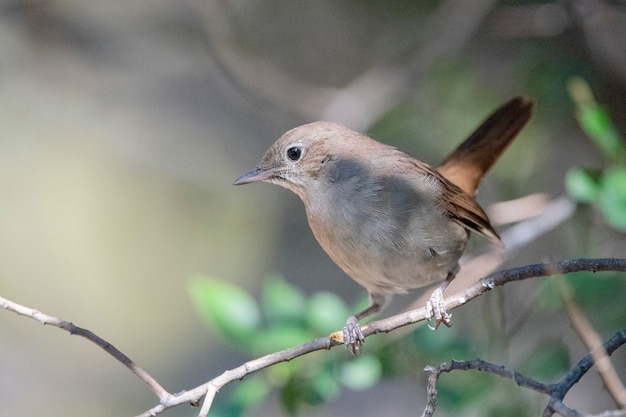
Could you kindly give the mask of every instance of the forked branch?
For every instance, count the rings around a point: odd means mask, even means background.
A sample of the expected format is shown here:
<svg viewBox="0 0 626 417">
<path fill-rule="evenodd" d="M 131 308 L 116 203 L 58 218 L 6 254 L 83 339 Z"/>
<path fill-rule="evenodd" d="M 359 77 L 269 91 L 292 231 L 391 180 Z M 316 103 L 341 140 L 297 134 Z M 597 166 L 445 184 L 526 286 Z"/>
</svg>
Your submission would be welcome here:
<svg viewBox="0 0 626 417">
<path fill-rule="evenodd" d="M 457 361 L 445 362 L 435 366 L 429 366 L 424 369 L 430 373 L 427 391 L 427 405 L 421 417 L 432 417 L 437 404 L 437 382 L 441 374 L 459 370 L 474 370 L 491 373 L 500 377 L 511 380 L 519 386 L 545 394 L 549 396 L 548 404 L 543 413 L 544 417 L 552 416 L 555 412 L 563 416 L 583 416 L 578 411 L 570 409 L 563 402 L 564 397 L 569 391 L 591 368 L 594 364 L 594 355 L 590 353 L 579 360 L 577 364 L 556 383 L 550 384 L 542 383 L 510 370 L 503 366 L 498 365 L 479 359 L 468 361 Z M 618 348 L 626 343 L 626 329 L 622 329 L 602 345 L 609 356 Z"/>
</svg>

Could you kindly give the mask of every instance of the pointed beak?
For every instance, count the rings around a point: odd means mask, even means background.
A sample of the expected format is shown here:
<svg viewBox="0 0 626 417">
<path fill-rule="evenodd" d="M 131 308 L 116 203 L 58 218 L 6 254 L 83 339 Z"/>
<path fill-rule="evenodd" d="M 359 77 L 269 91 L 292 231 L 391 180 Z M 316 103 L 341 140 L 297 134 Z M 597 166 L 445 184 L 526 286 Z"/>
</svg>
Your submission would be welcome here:
<svg viewBox="0 0 626 417">
<path fill-rule="evenodd" d="M 244 174 L 235 181 L 233 185 L 241 185 L 255 182 L 264 181 L 270 178 L 273 174 L 272 169 L 268 169 L 257 167 L 249 171 Z"/>
</svg>

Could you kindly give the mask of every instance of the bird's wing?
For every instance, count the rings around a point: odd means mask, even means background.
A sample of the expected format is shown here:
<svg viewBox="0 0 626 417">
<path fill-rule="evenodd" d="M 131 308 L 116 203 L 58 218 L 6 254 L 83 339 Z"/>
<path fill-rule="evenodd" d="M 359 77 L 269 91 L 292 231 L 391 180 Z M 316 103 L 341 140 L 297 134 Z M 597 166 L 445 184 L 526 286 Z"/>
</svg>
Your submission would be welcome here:
<svg viewBox="0 0 626 417">
<path fill-rule="evenodd" d="M 484 236 L 494 243 L 501 245 L 501 241 L 499 236 L 492 226 L 486 214 L 474 198 L 465 192 L 459 187 L 451 182 L 441 175 L 438 171 L 426 164 L 414 164 L 413 169 L 423 175 L 427 176 L 438 183 L 441 193 L 441 203 L 443 209 L 451 219 L 470 231 L 475 232 Z"/>
</svg>

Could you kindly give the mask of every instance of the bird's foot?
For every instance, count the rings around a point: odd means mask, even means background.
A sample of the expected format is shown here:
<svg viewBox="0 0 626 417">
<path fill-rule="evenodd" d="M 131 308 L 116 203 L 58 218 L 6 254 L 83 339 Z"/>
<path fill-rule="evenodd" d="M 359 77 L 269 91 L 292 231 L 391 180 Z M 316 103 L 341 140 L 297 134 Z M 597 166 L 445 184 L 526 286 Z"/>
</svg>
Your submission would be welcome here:
<svg viewBox="0 0 626 417">
<path fill-rule="evenodd" d="M 356 316 L 350 316 L 347 320 L 344 328 L 343 329 L 343 340 L 346 347 L 353 355 L 357 356 L 361 352 L 364 341 L 365 338 L 357 319 Z"/>
<path fill-rule="evenodd" d="M 429 324 L 428 327 L 432 330 L 436 330 L 442 322 L 445 326 L 450 327 L 451 325 L 451 315 L 446 311 L 445 306 L 443 294 L 443 290 L 441 288 L 437 288 L 432 294 L 426 305 L 426 318 L 429 322 L 434 316 L 435 322 L 434 326 Z"/>
</svg>

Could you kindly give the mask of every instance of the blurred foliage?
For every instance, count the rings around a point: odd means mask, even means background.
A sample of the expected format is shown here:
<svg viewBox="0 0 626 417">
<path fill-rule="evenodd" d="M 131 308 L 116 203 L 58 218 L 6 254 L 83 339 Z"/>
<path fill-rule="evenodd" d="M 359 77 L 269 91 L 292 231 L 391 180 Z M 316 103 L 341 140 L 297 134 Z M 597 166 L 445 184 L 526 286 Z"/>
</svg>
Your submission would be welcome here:
<svg viewBox="0 0 626 417">
<path fill-rule="evenodd" d="M 259 320 L 259 311 L 254 299 L 246 292 L 239 288 L 220 280 L 205 279 L 199 277 L 191 281 L 190 292 L 202 318 L 209 321 L 211 325 L 217 329 L 219 333 L 224 335 L 225 339 L 239 343 L 246 340 L 250 333 L 256 330 Z"/>
<path fill-rule="evenodd" d="M 622 274 L 617 273 L 613 274 L 607 273 L 598 274 L 586 271 L 566 275 L 562 278 L 571 291 L 573 300 L 580 306 L 598 331 L 608 336 L 623 325 L 626 321 L 626 311 L 624 307 L 624 294 L 626 294 L 626 284 Z M 562 296 L 562 290 L 557 279 L 550 279 L 543 283 L 537 302 L 539 307 L 550 314 L 563 309 Z"/>
<path fill-rule="evenodd" d="M 582 204 L 589 204 L 598 209 L 610 226 L 622 231 L 626 231 L 626 166 L 624 141 L 613 124 L 606 109 L 596 102 L 590 89 L 586 82 L 579 78 L 575 78 L 569 84 L 571 96 L 577 106 L 577 118 L 581 128 L 602 153 L 606 161 L 606 168 L 571 168 L 567 174 L 565 181 L 567 190 L 571 197 Z"/>
<path fill-rule="evenodd" d="M 250 356 L 257 356 L 280 350 L 303 343 L 341 328 L 350 309 L 339 297 L 331 293 L 320 292 L 307 297 L 298 289 L 278 276 L 269 277 L 263 284 L 261 306 L 244 289 L 221 280 L 197 275 L 190 283 L 189 292 L 198 312 L 212 330 L 227 344 Z M 330 354 L 326 355 L 309 355 L 298 360 L 280 364 L 248 377 L 232 391 L 228 400 L 217 403 L 217 415 L 239 416 L 244 413 L 264 398 L 270 388 L 279 390 L 283 408 L 291 414 L 295 414 L 305 405 L 316 405 L 330 400 L 338 395 L 342 388 L 357 390 L 367 389 L 378 383 L 382 377 L 382 364 L 380 358 L 372 354 L 366 354 L 354 359 L 345 355 Z"/>
<path fill-rule="evenodd" d="M 272 391 L 278 391 L 283 409 L 291 415 L 297 415 L 304 407 L 319 405 L 337 398 L 343 389 L 366 390 L 375 386 L 383 379 L 417 375 L 425 379 L 426 375 L 420 372 L 426 365 L 452 359 L 468 360 L 475 358 L 487 342 L 476 336 L 458 334 L 452 328 L 445 332 L 432 332 L 422 325 L 405 337 L 390 343 L 391 339 L 369 338 L 365 353 L 355 358 L 339 348 L 324 354 L 307 355 L 296 360 L 276 365 L 249 376 L 229 389 L 216 403 L 212 415 L 240 416 L 249 413 Z M 259 356 L 300 344 L 340 329 L 350 309 L 340 298 L 331 293 L 321 292 L 306 296 L 296 288 L 278 276 L 269 277 L 263 282 L 261 306 L 254 303 L 251 296 L 238 286 L 207 277 L 197 276 L 190 284 L 190 293 L 198 312 L 223 341 L 249 356 Z M 484 415 L 505 415 L 527 416 L 534 415 L 540 402 L 537 394 L 518 388 L 514 383 L 489 374 L 473 371 L 443 377 L 439 385 L 439 402 L 449 415 L 465 415 L 469 406 L 479 406 Z M 564 341 L 549 337 L 541 340 L 523 356 L 517 358 L 511 368 L 542 382 L 557 381 L 571 366 L 569 350 Z M 572 286 L 583 304 L 604 302 L 611 298 L 605 282 L 598 286 L 598 280 L 581 280 L 581 274 L 573 274 Z M 243 321 L 239 318 L 244 310 L 252 317 Z M 555 293 L 547 290 L 542 298 L 544 302 Z M 546 303 L 553 307 L 558 305 L 558 299 Z M 207 307 L 206 303 L 213 303 L 220 308 Z M 623 315 L 615 320 L 624 320 Z"/>
<path fill-rule="evenodd" d="M 427 74 L 429 90 L 423 93 L 429 99 L 416 101 L 409 98 L 392 107 L 370 126 L 368 133 L 376 139 L 400 148 L 404 151 L 434 164 L 440 160 L 475 129 L 483 118 L 484 118 L 500 104 L 493 97 L 490 91 L 485 89 L 478 74 L 463 67 L 467 65 L 463 60 L 449 58 L 436 64 L 434 69 Z"/>
<path fill-rule="evenodd" d="M 534 347 L 521 361 L 519 372 L 523 373 L 524 375 L 542 382 L 556 382 L 558 378 L 568 371 L 571 366 L 569 350 L 563 341 L 551 336 L 538 341 Z"/>
</svg>

